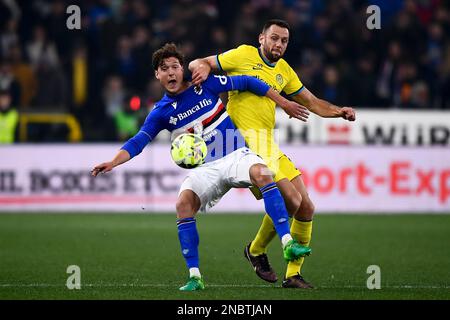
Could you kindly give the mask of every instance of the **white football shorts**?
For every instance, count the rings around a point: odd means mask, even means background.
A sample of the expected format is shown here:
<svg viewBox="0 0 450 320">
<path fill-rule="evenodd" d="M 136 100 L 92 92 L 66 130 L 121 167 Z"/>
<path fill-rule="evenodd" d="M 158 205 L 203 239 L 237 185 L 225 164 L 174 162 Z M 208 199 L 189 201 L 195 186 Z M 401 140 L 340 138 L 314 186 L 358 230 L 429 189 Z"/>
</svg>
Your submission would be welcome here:
<svg viewBox="0 0 450 320">
<path fill-rule="evenodd" d="M 265 164 L 264 160 L 244 146 L 243 148 L 238 149 L 222 158 L 205 164 L 199 167 L 190 170 L 190 172 L 184 180 L 180 188 L 178 195 L 185 190 L 192 190 L 199 198 L 201 203 L 200 210 L 204 212 L 211 208 L 232 188 L 249 188 L 252 184 L 250 178 L 249 171 L 250 167 L 255 164 Z"/>
</svg>

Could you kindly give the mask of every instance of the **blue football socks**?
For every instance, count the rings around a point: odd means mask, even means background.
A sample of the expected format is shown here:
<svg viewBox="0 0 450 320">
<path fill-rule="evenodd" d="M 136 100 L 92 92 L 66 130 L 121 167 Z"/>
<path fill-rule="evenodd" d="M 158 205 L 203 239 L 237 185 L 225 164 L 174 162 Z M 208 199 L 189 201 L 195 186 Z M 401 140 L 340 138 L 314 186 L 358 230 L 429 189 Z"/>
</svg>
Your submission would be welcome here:
<svg viewBox="0 0 450 320">
<path fill-rule="evenodd" d="M 199 255 L 198 253 L 199 237 L 196 225 L 196 221 L 193 217 L 191 218 L 186 218 L 178 219 L 177 221 L 178 235 L 181 247 L 182 254 L 186 262 L 188 268 L 199 268 Z"/>
<path fill-rule="evenodd" d="M 289 218 L 287 210 L 285 205 L 284 200 L 275 182 L 272 182 L 263 187 L 260 188 L 264 201 L 266 211 L 272 220 L 274 224 L 275 229 L 281 240 L 285 234 L 290 234 Z"/>
</svg>

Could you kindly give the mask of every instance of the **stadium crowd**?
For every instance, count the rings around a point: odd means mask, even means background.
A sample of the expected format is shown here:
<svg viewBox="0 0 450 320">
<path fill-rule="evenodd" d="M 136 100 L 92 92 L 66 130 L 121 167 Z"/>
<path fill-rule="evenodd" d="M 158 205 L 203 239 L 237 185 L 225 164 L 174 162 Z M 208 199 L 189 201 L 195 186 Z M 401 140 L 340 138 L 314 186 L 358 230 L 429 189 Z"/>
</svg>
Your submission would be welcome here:
<svg viewBox="0 0 450 320">
<path fill-rule="evenodd" d="M 271 18 L 286 19 L 292 28 L 291 38 L 285 58 L 296 70 L 304 84 L 319 96 L 339 105 L 350 105 L 359 108 L 440 109 L 450 109 L 450 2 L 442 0 L 251 0 L 247 1 L 231 0 L 86 0 L 71 2 L 63 0 L 44 0 L 28 1 L 0 0 L 0 91 L 10 97 L 4 100 L 10 105 L 0 109 L 0 122 L 10 110 L 21 113 L 38 112 L 66 112 L 74 115 L 82 126 L 84 141 L 122 141 L 134 135 L 147 112 L 162 95 L 151 66 L 151 53 L 166 42 L 174 42 L 180 45 L 188 60 L 225 51 L 243 43 L 257 45 L 257 37 L 265 21 Z M 64 135 L 60 128 L 42 130 L 36 127 L 30 136 L 30 141 L 52 141 Z M 365 24 L 369 15 L 366 11 L 369 4 L 379 5 L 381 12 L 381 30 L 369 30 Z M 65 9 L 72 4 L 77 4 L 81 10 L 81 30 L 69 30 L 65 25 L 70 14 Z"/>
</svg>

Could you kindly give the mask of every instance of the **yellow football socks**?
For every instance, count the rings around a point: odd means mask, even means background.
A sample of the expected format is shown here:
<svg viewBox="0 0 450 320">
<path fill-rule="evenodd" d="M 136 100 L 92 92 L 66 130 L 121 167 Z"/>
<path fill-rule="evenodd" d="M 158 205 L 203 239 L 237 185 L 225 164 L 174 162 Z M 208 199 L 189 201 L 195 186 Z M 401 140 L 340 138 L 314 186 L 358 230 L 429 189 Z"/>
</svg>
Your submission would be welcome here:
<svg viewBox="0 0 450 320">
<path fill-rule="evenodd" d="M 291 229 L 290 229 L 292 237 L 300 244 L 304 246 L 308 246 L 311 240 L 312 230 L 312 221 L 303 222 L 305 221 L 299 221 L 294 218 L 292 220 Z M 288 263 L 286 274 L 286 278 L 296 275 L 297 273 L 301 273 L 301 269 L 304 261 L 304 257 L 299 259 Z"/>
<path fill-rule="evenodd" d="M 267 247 L 271 240 L 275 237 L 276 233 L 272 220 L 266 213 L 263 219 L 263 221 L 254 240 L 252 242 L 250 248 L 250 254 L 255 256 L 260 255 L 266 252 Z M 300 221 L 293 218 L 290 231 L 293 238 L 299 243 L 304 246 L 309 246 L 311 239 L 313 221 Z M 286 278 L 296 275 L 297 273 L 301 273 L 301 269 L 304 261 L 304 257 L 297 260 L 289 262 L 286 271 Z"/>
<path fill-rule="evenodd" d="M 276 233 L 273 222 L 272 221 L 268 214 L 265 214 L 261 225 L 255 238 L 252 242 L 250 248 L 250 254 L 255 256 L 260 255 L 266 252 L 266 249 L 271 240 L 275 237 Z"/>
</svg>

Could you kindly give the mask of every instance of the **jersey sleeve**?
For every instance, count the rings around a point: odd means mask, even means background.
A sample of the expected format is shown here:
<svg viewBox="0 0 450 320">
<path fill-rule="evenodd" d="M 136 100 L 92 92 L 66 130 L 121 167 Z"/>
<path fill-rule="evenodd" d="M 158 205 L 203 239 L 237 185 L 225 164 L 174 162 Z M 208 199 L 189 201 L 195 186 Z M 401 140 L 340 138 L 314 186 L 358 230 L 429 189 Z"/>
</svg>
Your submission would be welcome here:
<svg viewBox="0 0 450 320">
<path fill-rule="evenodd" d="M 218 94 L 224 92 L 237 90 L 240 91 L 249 91 L 255 94 L 260 96 L 264 96 L 270 88 L 267 84 L 253 77 L 244 75 L 236 76 L 225 76 L 213 75 L 208 77 L 208 78 L 204 85 L 211 91 L 215 94 Z"/>
<path fill-rule="evenodd" d="M 227 51 L 223 53 L 216 55 L 216 61 L 218 66 L 221 71 L 226 71 L 224 72 L 232 71 L 240 66 L 242 61 L 242 57 L 246 55 L 247 47 L 246 45 L 242 45 L 238 47 Z"/>
<path fill-rule="evenodd" d="M 159 115 L 157 111 L 153 110 L 147 117 L 139 132 L 135 136 L 131 138 L 123 145 L 121 149 L 125 150 L 129 153 L 131 158 L 132 158 L 141 153 L 145 146 L 149 143 L 156 137 L 158 133 L 164 129 L 162 122 Z"/>
<path fill-rule="evenodd" d="M 291 97 L 299 93 L 304 89 L 304 85 L 303 84 L 294 70 L 288 65 L 287 64 L 287 68 L 288 80 L 285 87 L 283 88 L 283 92 L 289 97 Z"/>
</svg>

